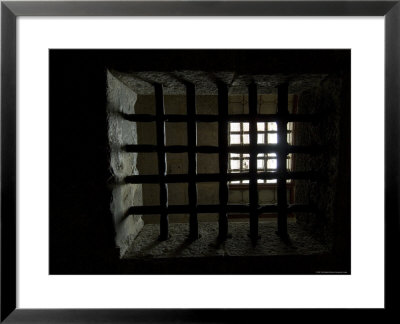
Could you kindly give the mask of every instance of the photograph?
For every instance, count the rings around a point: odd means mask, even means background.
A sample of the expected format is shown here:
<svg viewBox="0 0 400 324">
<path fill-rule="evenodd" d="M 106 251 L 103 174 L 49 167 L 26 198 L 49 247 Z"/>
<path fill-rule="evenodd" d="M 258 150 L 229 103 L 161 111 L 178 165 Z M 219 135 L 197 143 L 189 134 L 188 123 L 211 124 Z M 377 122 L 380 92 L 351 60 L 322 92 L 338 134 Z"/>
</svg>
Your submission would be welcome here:
<svg viewBox="0 0 400 324">
<path fill-rule="evenodd" d="M 33 1 L 3 0 L 0 7 L 1 35 L 0 93 L 1 181 L 0 244 L 0 323 L 259 323 L 276 316 L 282 321 L 318 319 L 323 312 L 336 321 L 351 313 L 374 322 L 395 318 L 398 311 L 399 270 L 398 253 L 399 240 L 400 74 L 400 0 L 298 0 L 221 0 Z"/>
<path fill-rule="evenodd" d="M 49 49 L 50 145 L 50 274 L 337 274 L 351 274 L 350 253 L 350 199 L 351 49 L 282 50 L 242 49 L 132 49 L 116 50 Z"/>
</svg>

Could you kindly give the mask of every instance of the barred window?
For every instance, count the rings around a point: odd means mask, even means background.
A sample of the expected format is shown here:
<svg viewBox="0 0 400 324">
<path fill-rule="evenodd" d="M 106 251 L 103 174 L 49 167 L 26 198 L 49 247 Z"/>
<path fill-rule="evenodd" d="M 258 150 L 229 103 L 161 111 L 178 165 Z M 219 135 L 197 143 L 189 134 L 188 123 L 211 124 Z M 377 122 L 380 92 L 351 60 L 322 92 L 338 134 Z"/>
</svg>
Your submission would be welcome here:
<svg viewBox="0 0 400 324">
<path fill-rule="evenodd" d="M 231 122 L 229 125 L 229 145 L 249 145 L 250 136 L 249 131 L 249 122 Z M 278 140 L 277 135 L 277 122 L 257 122 L 257 144 L 277 144 Z M 233 173 L 249 172 L 249 166 L 250 154 L 229 153 L 229 161 L 228 172 Z M 277 166 L 277 158 L 276 153 L 259 153 L 257 156 L 257 172 L 276 172 Z M 289 122 L 287 125 L 287 141 L 291 146 L 293 135 L 293 123 Z M 287 158 L 286 167 L 288 171 L 291 171 L 292 165 L 292 155 L 288 153 Z M 258 183 L 272 184 L 276 183 L 276 179 L 257 179 Z M 231 181 L 230 184 L 248 184 L 250 180 L 239 180 L 237 181 Z"/>
</svg>

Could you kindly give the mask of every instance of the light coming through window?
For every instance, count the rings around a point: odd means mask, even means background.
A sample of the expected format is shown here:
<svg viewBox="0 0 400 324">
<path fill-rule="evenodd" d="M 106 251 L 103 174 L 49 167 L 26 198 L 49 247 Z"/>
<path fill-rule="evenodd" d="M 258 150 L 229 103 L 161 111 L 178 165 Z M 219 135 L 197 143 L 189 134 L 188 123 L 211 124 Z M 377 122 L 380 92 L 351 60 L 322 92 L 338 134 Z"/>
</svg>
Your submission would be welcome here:
<svg viewBox="0 0 400 324">
<path fill-rule="evenodd" d="M 235 123 L 231 123 L 229 123 L 229 145 L 249 145 L 250 141 L 249 128 L 249 122 Z M 257 122 L 257 144 L 277 144 L 277 126 L 276 122 Z M 249 172 L 249 164 L 250 154 L 229 153 L 229 161 L 228 172 L 234 173 Z M 277 168 L 277 160 L 276 153 L 261 153 L 257 155 L 257 168 L 258 172 L 275 172 Z M 289 144 L 292 144 L 292 139 L 293 123 L 287 123 L 287 140 Z M 258 183 L 263 183 L 272 184 L 277 182 L 276 179 L 272 179 L 268 180 L 258 179 Z M 288 154 L 286 166 L 289 171 L 291 170 L 291 154 Z M 231 181 L 230 184 L 248 184 L 250 180 L 242 180 L 240 181 Z"/>
</svg>

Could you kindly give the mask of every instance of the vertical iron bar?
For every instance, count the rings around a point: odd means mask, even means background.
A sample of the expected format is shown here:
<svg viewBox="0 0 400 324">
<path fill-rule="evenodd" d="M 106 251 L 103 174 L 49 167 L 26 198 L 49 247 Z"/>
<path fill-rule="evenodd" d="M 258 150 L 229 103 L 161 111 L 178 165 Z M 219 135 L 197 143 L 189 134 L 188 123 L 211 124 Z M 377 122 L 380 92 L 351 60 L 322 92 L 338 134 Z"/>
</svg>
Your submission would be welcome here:
<svg viewBox="0 0 400 324">
<path fill-rule="evenodd" d="M 247 169 L 244 169 L 244 163 L 246 159 L 245 154 L 246 153 L 240 153 L 240 159 L 241 157 L 240 164 L 240 173 L 247 172 L 249 171 L 249 165 Z M 245 132 L 244 128 L 244 124 L 249 121 L 246 119 L 241 122 L 240 123 L 240 129 L 241 135 L 240 142 L 243 146 L 244 144 Z M 245 115 L 246 115 L 246 111 L 245 106 L 246 102 L 245 101 L 245 95 L 243 95 L 242 98 L 242 114 Z M 241 180 L 240 183 L 242 184 L 246 183 L 245 180 Z M 249 161 L 247 162 L 251 163 L 250 162 L 249 154 L 247 157 Z"/>
<path fill-rule="evenodd" d="M 228 229 L 227 208 L 228 198 L 227 165 L 228 167 L 228 153 L 227 149 L 228 143 L 228 123 L 227 119 L 228 115 L 228 88 L 224 83 L 220 82 L 218 85 L 218 103 L 219 117 L 218 130 L 219 158 L 220 184 L 219 182 L 219 198 L 221 209 L 219 216 L 219 234 L 218 236 L 221 241 L 227 239 Z"/>
<path fill-rule="evenodd" d="M 287 146 L 287 123 L 286 118 L 288 114 L 288 84 L 286 83 L 278 86 L 278 100 L 277 113 L 280 118 L 277 123 L 277 128 L 278 146 L 279 150 L 277 153 L 277 170 L 281 175 L 278 179 L 277 193 L 278 197 L 278 228 L 277 232 L 279 236 L 284 239 L 288 239 L 287 226 L 287 198 L 286 175 L 287 171 L 286 166 L 286 160 L 287 154 L 286 150 Z"/>
<path fill-rule="evenodd" d="M 188 121 L 187 125 L 188 147 L 188 172 L 189 176 L 188 191 L 188 195 L 190 208 L 189 229 L 189 237 L 192 239 L 199 239 L 198 222 L 198 218 L 196 209 L 197 207 L 197 196 L 196 173 L 197 164 L 196 153 L 195 148 L 197 144 L 197 135 L 195 113 L 196 115 L 195 91 L 195 87 L 192 83 L 187 83 L 186 86 L 187 112 Z"/>
<path fill-rule="evenodd" d="M 250 150 L 249 173 L 250 177 L 249 190 L 250 214 L 250 236 L 253 241 L 256 241 L 258 238 L 258 214 L 257 210 L 258 206 L 257 174 L 257 119 L 256 121 L 257 113 L 257 86 L 254 82 L 249 85 L 248 91 L 249 95 L 249 117 L 250 121 L 249 125 L 250 143 Z"/>
<path fill-rule="evenodd" d="M 242 173 L 243 172 L 244 154 L 242 153 L 240 153 L 239 158 L 240 156 L 239 163 L 240 161 L 239 169 L 240 171 L 238 172 Z M 245 123 L 241 122 L 239 123 L 240 127 L 240 143 L 244 143 L 243 125 Z M 243 184 L 243 180 L 242 181 L 241 179 L 240 184 Z M 244 102 L 243 104 L 243 112 L 244 110 Z M 230 137 L 230 134 L 229 135 Z"/>
<path fill-rule="evenodd" d="M 156 114 L 157 144 L 158 166 L 158 170 L 160 178 L 160 205 L 161 209 L 160 218 L 160 233 L 159 240 L 166 240 L 169 238 L 168 221 L 168 215 L 167 211 L 168 203 L 168 192 L 167 183 L 165 182 L 166 168 L 165 138 L 165 127 L 164 118 L 165 112 L 164 107 L 163 88 L 162 84 L 156 83 L 154 84 L 155 92 Z"/>
<path fill-rule="evenodd" d="M 264 132 L 265 130 L 264 137 L 264 144 L 268 144 L 268 122 L 265 122 L 264 125 Z M 264 159 L 264 172 L 267 172 L 268 158 L 268 153 L 264 153 L 263 157 Z M 263 180 L 263 183 L 267 183 L 267 180 Z"/>
</svg>

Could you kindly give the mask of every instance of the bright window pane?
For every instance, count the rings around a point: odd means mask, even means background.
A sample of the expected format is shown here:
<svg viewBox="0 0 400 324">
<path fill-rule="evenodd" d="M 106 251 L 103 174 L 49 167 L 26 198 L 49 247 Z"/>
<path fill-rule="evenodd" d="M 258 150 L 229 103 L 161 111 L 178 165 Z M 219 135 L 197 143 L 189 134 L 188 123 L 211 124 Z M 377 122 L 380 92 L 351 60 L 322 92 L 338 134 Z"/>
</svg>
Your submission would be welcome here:
<svg viewBox="0 0 400 324">
<path fill-rule="evenodd" d="M 268 144 L 277 144 L 277 134 L 268 134 Z"/>
<path fill-rule="evenodd" d="M 257 122 L 257 144 L 278 144 L 278 137 L 277 133 L 265 133 L 269 131 L 277 132 L 277 122 Z M 230 132 L 241 132 L 241 134 L 230 134 L 229 137 L 230 145 L 236 145 L 241 144 L 246 145 L 250 144 L 249 122 L 242 123 L 230 123 Z M 249 166 L 250 154 L 246 154 L 230 153 L 229 168 L 230 172 L 232 173 L 249 172 Z M 257 153 L 257 172 L 263 172 L 266 170 L 276 172 L 278 167 L 277 158 L 277 153 Z M 257 179 L 257 183 L 261 184 L 263 183 L 274 184 L 278 183 L 276 179 L 271 179 L 265 180 L 261 179 Z M 290 154 L 289 157 L 286 161 L 286 168 L 290 171 L 292 163 Z M 249 180 L 236 181 L 231 181 L 230 184 L 248 184 Z M 292 145 L 293 135 L 291 132 L 287 134 L 287 142 Z M 292 131 L 293 127 L 293 123 L 288 123 L 287 126 L 288 131 Z"/>
<path fill-rule="evenodd" d="M 248 170 L 249 168 L 249 160 L 246 159 L 242 161 L 242 167 L 244 170 Z"/>
<path fill-rule="evenodd" d="M 268 126 L 267 126 L 269 131 L 277 131 L 277 123 L 275 122 L 268 122 Z"/>
<path fill-rule="evenodd" d="M 230 162 L 231 166 L 230 164 L 231 169 L 240 169 L 240 160 L 231 160 Z"/>
<path fill-rule="evenodd" d="M 287 141 L 290 145 L 292 142 L 292 135 L 293 134 L 289 133 L 287 135 Z"/>
<path fill-rule="evenodd" d="M 289 171 L 291 168 L 291 158 L 287 159 L 287 161 L 286 166 Z"/>
<path fill-rule="evenodd" d="M 230 144 L 240 144 L 240 135 L 230 135 Z"/>
<path fill-rule="evenodd" d="M 275 159 L 268 159 L 267 162 L 267 169 L 276 169 L 277 167 L 277 160 Z"/>
<path fill-rule="evenodd" d="M 231 129 L 229 130 L 234 131 L 240 131 L 240 123 L 231 123 L 230 125 Z"/>
<path fill-rule="evenodd" d="M 257 160 L 257 169 L 259 169 L 263 170 L 264 168 L 264 160 Z"/>
</svg>

